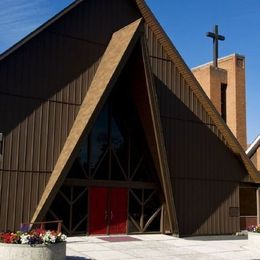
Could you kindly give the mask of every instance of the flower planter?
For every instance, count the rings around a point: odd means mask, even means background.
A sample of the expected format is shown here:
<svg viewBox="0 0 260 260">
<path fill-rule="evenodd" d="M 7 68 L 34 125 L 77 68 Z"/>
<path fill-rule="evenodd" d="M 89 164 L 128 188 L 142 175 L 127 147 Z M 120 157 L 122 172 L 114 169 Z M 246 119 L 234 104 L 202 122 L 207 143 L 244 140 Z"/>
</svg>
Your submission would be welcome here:
<svg viewBox="0 0 260 260">
<path fill-rule="evenodd" d="M 24 259 L 37 260 L 64 260 L 66 257 L 66 242 L 61 242 L 59 243 L 46 245 L 42 244 L 32 246 L 24 244 L 12 244 L 0 243 L 0 253 L 1 259 L 10 260 Z"/>
<path fill-rule="evenodd" d="M 248 242 L 250 246 L 258 247 L 260 250 L 260 233 L 254 232 L 248 232 Z"/>
</svg>

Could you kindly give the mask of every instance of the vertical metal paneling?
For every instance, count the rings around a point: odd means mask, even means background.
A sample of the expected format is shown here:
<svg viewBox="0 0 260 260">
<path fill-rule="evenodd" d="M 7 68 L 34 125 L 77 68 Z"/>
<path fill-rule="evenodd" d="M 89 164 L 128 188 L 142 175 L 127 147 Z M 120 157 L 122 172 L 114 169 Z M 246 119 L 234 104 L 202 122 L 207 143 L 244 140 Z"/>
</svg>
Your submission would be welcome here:
<svg viewBox="0 0 260 260">
<path fill-rule="evenodd" d="M 242 165 L 231 151 L 226 147 L 224 139 L 197 98 L 173 62 L 168 59 L 167 54 L 162 48 L 149 27 L 146 24 L 146 33 L 148 48 L 150 53 L 152 68 L 156 84 L 161 117 L 173 188 L 180 235 L 193 235 L 222 234 L 233 233 L 239 230 L 239 217 L 233 217 L 229 216 L 229 207 L 239 207 L 239 200 L 238 191 L 239 183 L 245 174 L 245 170 Z"/>
<path fill-rule="evenodd" d="M 163 49 L 161 45 L 147 24 L 146 26 L 146 36 L 149 50 L 150 50 L 151 59 L 151 63 L 153 71 L 157 78 L 163 82 L 183 103 L 192 110 L 199 119 L 206 123 L 209 116 L 202 106 L 198 101 L 194 95 L 195 102 L 187 97 L 186 91 L 189 92 L 191 88 L 186 84 L 185 80 L 172 61 L 170 61 L 168 55 Z M 212 128 L 213 132 L 222 140 L 224 140 L 222 136 L 216 128 Z M 173 78 L 171 82 L 166 81 L 169 77 Z M 175 70 L 175 73 L 171 69 L 172 66 Z"/>
<path fill-rule="evenodd" d="M 102 0 L 98 1 L 85 1 L 55 22 L 24 45 L 0 62 L 0 121 L 0 131 L 4 133 L 4 153 L 3 164 L 0 168 L 0 230 L 18 228 L 21 222 L 28 222 L 31 218 L 72 126 L 83 99 L 93 78 L 100 61 L 113 32 L 139 18 L 139 14 L 132 2 L 114 0 L 110 1 Z"/>
</svg>

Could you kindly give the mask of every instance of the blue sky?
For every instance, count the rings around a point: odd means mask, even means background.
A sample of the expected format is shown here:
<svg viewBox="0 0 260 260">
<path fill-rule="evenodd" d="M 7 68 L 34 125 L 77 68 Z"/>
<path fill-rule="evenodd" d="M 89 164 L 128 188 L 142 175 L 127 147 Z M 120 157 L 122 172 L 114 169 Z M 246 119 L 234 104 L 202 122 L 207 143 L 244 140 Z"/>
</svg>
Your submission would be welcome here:
<svg viewBox="0 0 260 260">
<path fill-rule="evenodd" d="M 212 60 L 212 39 L 205 36 L 205 32 L 212 31 L 214 24 L 219 24 L 219 33 L 226 37 L 225 41 L 219 43 L 219 56 L 225 56 L 234 53 L 243 54 L 246 58 L 246 82 L 248 142 L 251 142 L 260 132 L 260 35 L 260 0 L 219 0 L 215 1 L 209 0 L 147 0 L 148 4 L 167 33 L 170 37 L 187 64 L 191 68 Z"/>
<path fill-rule="evenodd" d="M 219 24 L 219 33 L 225 35 L 226 39 L 224 42 L 220 42 L 220 47 L 219 51 L 220 57 L 235 53 L 245 55 L 246 59 L 247 106 L 248 141 L 251 142 L 260 132 L 260 85 L 260 11 L 260 0 L 220 0 L 216 1 L 208 0 L 147 0 L 148 4 L 182 56 L 189 67 L 194 67 L 209 61 L 212 59 L 212 40 L 205 36 L 206 32 L 212 30 L 214 24 Z M 0 0 L 0 53 L 5 50 L 34 29 L 50 18 L 74 0 Z"/>
</svg>

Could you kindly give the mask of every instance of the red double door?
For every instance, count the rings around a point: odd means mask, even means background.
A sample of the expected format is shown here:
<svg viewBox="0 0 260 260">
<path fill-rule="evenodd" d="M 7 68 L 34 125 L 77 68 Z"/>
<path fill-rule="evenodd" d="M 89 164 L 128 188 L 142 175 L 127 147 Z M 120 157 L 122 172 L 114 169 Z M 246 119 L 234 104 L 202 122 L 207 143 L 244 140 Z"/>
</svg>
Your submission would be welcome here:
<svg viewBox="0 0 260 260">
<path fill-rule="evenodd" d="M 90 189 L 89 196 L 89 233 L 93 235 L 110 234 L 122 234 L 126 233 L 127 213 L 127 189 L 121 188 L 110 188 L 98 187 L 94 187 Z"/>
</svg>

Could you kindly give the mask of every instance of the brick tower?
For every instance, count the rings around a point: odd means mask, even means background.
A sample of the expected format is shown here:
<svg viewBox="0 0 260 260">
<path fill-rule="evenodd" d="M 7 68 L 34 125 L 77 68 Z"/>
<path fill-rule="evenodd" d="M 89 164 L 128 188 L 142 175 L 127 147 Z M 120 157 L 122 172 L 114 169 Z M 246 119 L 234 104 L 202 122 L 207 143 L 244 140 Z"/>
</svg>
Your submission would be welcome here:
<svg viewBox="0 0 260 260">
<path fill-rule="evenodd" d="M 220 114 L 244 149 L 248 148 L 247 147 L 246 116 L 246 105 L 245 82 L 245 58 L 242 56 L 237 54 L 233 54 L 218 60 L 218 67 L 212 66 L 212 63 L 207 63 L 192 69 L 194 75 Z"/>
</svg>

